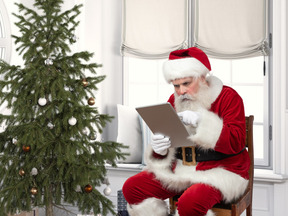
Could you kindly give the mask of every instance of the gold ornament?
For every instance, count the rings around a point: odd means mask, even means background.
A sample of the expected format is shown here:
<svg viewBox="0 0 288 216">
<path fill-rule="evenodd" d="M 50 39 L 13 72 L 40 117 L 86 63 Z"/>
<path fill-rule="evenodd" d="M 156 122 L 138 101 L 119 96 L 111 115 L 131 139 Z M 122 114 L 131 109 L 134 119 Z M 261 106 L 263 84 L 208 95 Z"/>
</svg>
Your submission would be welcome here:
<svg viewBox="0 0 288 216">
<path fill-rule="evenodd" d="M 24 152 L 30 152 L 31 148 L 28 144 L 27 147 L 25 144 L 22 148 Z"/>
<path fill-rule="evenodd" d="M 87 83 L 89 82 L 85 79 L 82 80 L 82 85 L 85 87 L 87 87 L 89 83 Z"/>
<path fill-rule="evenodd" d="M 95 99 L 92 97 L 91 96 L 88 100 L 88 104 L 91 106 L 95 104 Z"/>
<path fill-rule="evenodd" d="M 24 176 L 25 174 L 25 172 L 22 168 L 21 170 L 20 168 L 19 173 L 20 176 Z"/>
<path fill-rule="evenodd" d="M 32 187 L 30 191 L 32 195 L 36 195 L 38 192 L 38 191 L 37 187 Z"/>
<path fill-rule="evenodd" d="M 86 185 L 84 189 L 86 193 L 88 193 L 92 192 L 93 188 L 89 183 L 88 185 Z"/>
</svg>

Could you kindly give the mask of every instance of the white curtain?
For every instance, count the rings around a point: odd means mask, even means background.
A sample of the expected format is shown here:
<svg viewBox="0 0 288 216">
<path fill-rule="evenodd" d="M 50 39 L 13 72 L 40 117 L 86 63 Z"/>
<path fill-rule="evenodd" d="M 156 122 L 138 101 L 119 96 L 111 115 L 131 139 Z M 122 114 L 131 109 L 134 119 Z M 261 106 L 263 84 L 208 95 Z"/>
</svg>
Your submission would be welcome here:
<svg viewBox="0 0 288 216">
<path fill-rule="evenodd" d="M 228 58 L 226 59 L 249 57 L 263 55 L 267 55 L 269 49 L 267 40 L 268 30 L 268 4 L 267 0 L 195 0 L 194 12 L 192 12 L 194 23 L 193 39 L 194 45 L 200 48 L 211 57 L 220 58 Z"/>
<path fill-rule="evenodd" d="M 177 49 L 187 48 L 188 28 L 188 0 L 122 0 L 123 4 L 122 37 L 122 42 L 121 51 L 123 56 L 132 56 L 151 59 L 156 58 L 167 58 L 170 52 Z"/>
</svg>

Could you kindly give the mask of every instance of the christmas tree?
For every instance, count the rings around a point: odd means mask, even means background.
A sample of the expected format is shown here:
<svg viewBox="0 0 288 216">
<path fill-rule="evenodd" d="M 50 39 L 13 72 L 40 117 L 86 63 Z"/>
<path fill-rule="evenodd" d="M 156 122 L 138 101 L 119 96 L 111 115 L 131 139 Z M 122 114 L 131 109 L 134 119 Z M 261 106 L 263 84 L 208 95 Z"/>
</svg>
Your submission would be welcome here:
<svg viewBox="0 0 288 216">
<path fill-rule="evenodd" d="M 63 208 L 63 203 L 68 203 L 78 207 L 79 211 L 83 213 L 105 214 L 115 211 L 112 202 L 95 188 L 103 184 L 109 184 L 106 177 L 106 165 L 108 161 L 114 167 L 118 158 L 125 159 L 125 154 L 121 153 L 121 149 L 126 147 L 121 144 L 111 141 L 104 141 L 100 138 L 103 128 L 113 117 L 104 114 L 100 114 L 95 105 L 97 86 L 105 77 L 96 75 L 96 69 L 102 65 L 89 62 L 94 54 L 86 51 L 72 53 L 70 47 L 76 42 L 75 31 L 79 23 L 76 19 L 80 12 L 81 5 L 76 5 L 70 10 L 62 11 L 63 0 L 35 0 L 33 9 L 26 7 L 22 4 L 17 4 L 20 12 L 14 14 L 19 20 L 15 23 L 20 30 L 20 36 L 13 35 L 19 53 L 23 58 L 24 66 L 12 65 L 0 60 L 0 75 L 4 78 L 0 82 L 0 105 L 5 104 L 10 111 L 10 114 L 0 114 L 0 123 L 4 128 L 0 134 L 0 215 L 22 211 L 28 211 L 35 207 L 45 207 L 47 216 L 53 216 L 53 208 Z M 106 189 L 106 195 L 110 192 Z"/>
</svg>

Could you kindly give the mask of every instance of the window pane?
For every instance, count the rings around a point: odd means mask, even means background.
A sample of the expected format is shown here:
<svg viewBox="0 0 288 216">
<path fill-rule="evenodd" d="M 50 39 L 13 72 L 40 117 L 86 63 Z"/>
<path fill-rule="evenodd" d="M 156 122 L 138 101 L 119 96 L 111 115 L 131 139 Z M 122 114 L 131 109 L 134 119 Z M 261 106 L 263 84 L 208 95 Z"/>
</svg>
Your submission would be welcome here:
<svg viewBox="0 0 288 216">
<path fill-rule="evenodd" d="M 11 36 L 10 25 L 11 25 L 9 21 L 7 12 L 5 7 L 5 3 L 2 1 L 0 1 L 0 59 L 3 59 L 8 62 L 10 61 L 11 53 Z"/>
<path fill-rule="evenodd" d="M 159 94 L 158 99 L 159 97 L 159 101 L 157 102 L 166 102 L 171 95 L 172 94 L 174 93 L 174 88 L 172 84 L 165 83 L 167 84 L 160 84 L 159 87 L 159 91 L 158 89 Z"/>
<path fill-rule="evenodd" d="M 212 75 L 214 75 L 221 79 L 224 84 L 230 86 L 236 90 L 242 98 L 245 106 L 245 116 L 254 115 L 254 137 L 255 159 L 255 165 L 267 166 L 269 165 L 268 142 L 267 133 L 263 133 L 268 127 L 268 117 L 263 115 L 267 115 L 268 105 L 268 95 L 264 95 L 267 91 L 268 86 L 265 84 L 263 76 L 263 57 L 255 57 L 253 58 L 237 60 L 210 59 L 212 70 Z M 125 79 L 128 79 L 129 90 L 128 99 L 126 105 L 133 106 L 140 106 L 166 102 L 170 95 L 174 93 L 173 85 L 167 83 L 163 76 L 162 65 L 165 60 L 147 60 L 125 57 L 124 56 L 125 61 L 124 68 L 125 72 L 129 71 Z"/>
<path fill-rule="evenodd" d="M 264 98 L 263 93 L 263 87 L 261 86 L 234 86 L 234 88 L 239 94 L 242 98 L 244 102 L 245 110 L 245 115 L 254 115 L 254 122 L 259 122 L 263 123 L 263 111 L 264 106 L 263 99 Z"/>
<path fill-rule="evenodd" d="M 238 60 L 224 60 L 212 59 L 210 60 L 214 75 L 221 79 L 224 84 L 230 86 L 236 90 L 242 98 L 244 102 L 245 110 L 245 115 L 254 115 L 254 121 L 258 122 L 263 123 L 264 111 L 264 96 L 263 61 L 263 57 L 256 57 L 254 58 L 250 58 Z"/>
<path fill-rule="evenodd" d="M 157 69 L 157 61 L 140 59 L 134 58 L 128 58 L 129 60 L 129 78 L 130 82 L 148 82 L 150 83 L 154 81 L 155 82 L 157 81 L 158 77 L 158 73 L 154 71 L 158 70 Z"/>
<path fill-rule="evenodd" d="M 142 84 L 138 83 L 136 84 L 130 84 L 129 89 L 129 106 L 135 107 L 140 106 L 152 104 L 156 104 L 157 102 L 157 94 L 154 93 L 157 92 L 157 85 L 146 84 Z"/>
<path fill-rule="evenodd" d="M 4 47 L 0 47 L 0 59 L 4 59 L 5 55 L 5 48 Z"/>
<path fill-rule="evenodd" d="M 148 60 L 130 57 L 124 57 L 125 62 L 124 63 L 125 81 L 128 86 L 128 97 L 125 101 L 126 105 L 133 106 L 140 106 L 159 103 L 160 102 L 166 102 L 171 94 L 174 92 L 173 86 L 167 83 L 163 76 L 162 69 L 163 62 L 167 60 Z"/>
<path fill-rule="evenodd" d="M 269 140 L 268 141 L 267 133 L 264 133 L 264 129 L 269 127 L 266 126 L 269 124 L 267 116 L 263 116 L 268 114 L 268 103 L 269 99 L 266 98 L 269 96 L 264 93 L 269 91 L 267 91 L 268 85 L 266 85 L 264 81 L 263 70 L 263 57 L 255 57 L 238 60 L 226 60 L 210 59 L 211 65 L 213 70 L 213 74 L 218 77 L 222 80 L 224 84 L 230 86 L 236 90 L 242 98 L 244 103 L 245 109 L 245 116 L 254 115 L 254 141 L 255 155 L 254 153 L 255 161 L 255 165 L 268 166 L 269 164 L 268 144 Z"/>
<path fill-rule="evenodd" d="M 264 144 L 263 136 L 264 138 L 263 129 L 263 125 L 254 125 L 253 128 L 254 145 L 254 158 L 258 158 L 263 160 L 264 156 L 264 147 L 263 142 Z"/>
<path fill-rule="evenodd" d="M 2 14 L 0 10 L 0 38 L 3 38 L 5 34 L 4 35 L 4 30 L 3 23 Z"/>
<path fill-rule="evenodd" d="M 212 74 L 216 76 L 222 80 L 222 82 L 226 84 L 226 83 L 229 84 L 231 83 L 231 61 L 227 60 L 223 60 L 210 58 L 210 62 L 212 70 Z"/>
<path fill-rule="evenodd" d="M 232 77 L 232 82 L 237 83 L 246 83 L 263 84 L 263 57 L 257 57 L 253 58 L 250 58 L 238 60 L 233 60 L 232 63 L 233 76 Z"/>
</svg>

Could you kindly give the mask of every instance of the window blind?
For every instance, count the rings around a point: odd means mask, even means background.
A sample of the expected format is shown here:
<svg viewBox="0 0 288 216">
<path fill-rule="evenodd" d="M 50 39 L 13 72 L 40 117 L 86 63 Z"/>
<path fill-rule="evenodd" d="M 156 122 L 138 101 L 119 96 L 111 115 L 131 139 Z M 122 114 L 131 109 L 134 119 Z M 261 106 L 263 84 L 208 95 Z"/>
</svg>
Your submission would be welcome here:
<svg viewBox="0 0 288 216">
<path fill-rule="evenodd" d="M 122 0 L 123 11 L 122 20 L 122 38 L 121 53 L 125 56 L 131 56 L 150 59 L 167 58 L 170 52 L 177 49 L 187 48 L 188 44 L 187 40 L 188 36 L 188 0 Z"/>
<path fill-rule="evenodd" d="M 195 46 L 198 47 L 211 57 L 228 59 L 250 57 L 254 56 L 267 55 L 269 49 L 267 40 L 268 30 L 268 4 L 267 0 L 195 0 L 194 12 L 192 14 L 194 21 L 193 41 Z"/>
</svg>

